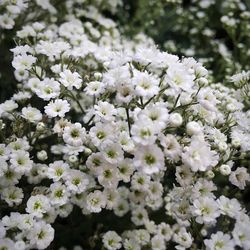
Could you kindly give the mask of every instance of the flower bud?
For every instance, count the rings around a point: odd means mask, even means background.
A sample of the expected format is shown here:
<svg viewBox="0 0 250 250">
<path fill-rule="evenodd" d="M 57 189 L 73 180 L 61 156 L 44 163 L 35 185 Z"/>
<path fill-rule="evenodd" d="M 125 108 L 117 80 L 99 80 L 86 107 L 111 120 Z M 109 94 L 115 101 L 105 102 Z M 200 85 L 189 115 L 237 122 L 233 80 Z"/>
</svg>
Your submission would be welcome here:
<svg viewBox="0 0 250 250">
<path fill-rule="evenodd" d="M 37 158 L 42 161 L 46 161 L 44 160 L 48 159 L 47 152 L 44 150 L 40 150 L 42 151 L 37 152 Z"/>
<path fill-rule="evenodd" d="M 194 121 L 190 121 L 192 122 L 188 122 L 186 126 L 186 128 L 187 134 L 192 135 L 190 136 L 200 134 L 202 130 L 201 126 L 199 125 L 200 124 Z"/>
<path fill-rule="evenodd" d="M 203 86 L 207 86 L 208 84 L 208 80 L 206 78 L 202 77 L 201 78 L 200 77 L 198 81 L 199 85 Z"/>
<path fill-rule="evenodd" d="M 208 179 L 213 179 L 215 175 L 212 170 L 210 170 L 206 172 L 206 175 Z"/>
<path fill-rule="evenodd" d="M 236 148 L 240 147 L 241 143 L 239 139 L 237 138 L 236 138 L 232 140 L 232 145 L 235 149 Z"/>
<path fill-rule="evenodd" d="M 201 235 L 204 237 L 207 236 L 207 230 L 203 228 L 201 231 Z"/>
<path fill-rule="evenodd" d="M 45 127 L 46 127 L 44 123 L 43 122 L 39 122 L 36 127 L 36 129 L 39 133 L 40 132 L 44 131 Z"/>
<path fill-rule="evenodd" d="M 225 176 L 229 175 L 231 173 L 231 169 L 229 165 L 225 164 L 221 165 L 219 169 L 221 174 Z"/>
<path fill-rule="evenodd" d="M 98 72 L 96 72 L 94 73 L 94 77 L 96 80 L 100 80 L 102 77 L 102 73 Z"/>
<path fill-rule="evenodd" d="M 93 151 L 89 148 L 85 148 L 84 152 L 86 155 L 90 155 L 92 152 Z"/>
<path fill-rule="evenodd" d="M 219 151 L 222 152 L 226 151 L 228 147 L 227 143 L 225 142 L 220 142 L 218 145 Z"/>
<path fill-rule="evenodd" d="M 75 155 L 70 155 L 68 159 L 70 163 L 74 163 L 78 161 L 78 157 Z"/>
<path fill-rule="evenodd" d="M 174 113 L 170 115 L 169 119 L 170 125 L 174 127 L 178 127 L 182 124 L 183 120 L 181 115 L 178 113 Z"/>
<path fill-rule="evenodd" d="M 197 77 L 201 77 L 206 76 L 208 72 L 203 66 L 200 66 L 195 69 L 195 73 Z"/>
</svg>

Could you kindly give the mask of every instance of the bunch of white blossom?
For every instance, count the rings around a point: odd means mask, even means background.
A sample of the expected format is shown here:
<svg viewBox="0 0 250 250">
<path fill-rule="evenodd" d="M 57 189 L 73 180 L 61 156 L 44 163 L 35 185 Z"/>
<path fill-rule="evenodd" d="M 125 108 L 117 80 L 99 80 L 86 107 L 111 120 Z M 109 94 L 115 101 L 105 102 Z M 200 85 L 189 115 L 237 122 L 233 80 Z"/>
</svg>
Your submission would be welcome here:
<svg viewBox="0 0 250 250">
<path fill-rule="evenodd" d="M 217 250 L 250 249 L 250 218 L 244 205 L 243 192 L 250 179 L 245 159 L 250 149 L 250 114 L 243 96 L 234 87 L 227 87 L 220 83 L 211 83 L 207 70 L 193 58 L 182 58 L 159 50 L 150 39 L 141 34 L 131 41 L 122 36 L 111 19 L 107 19 L 94 8 L 70 11 L 70 15 L 59 24 L 38 22 L 26 25 L 16 34 L 17 46 L 12 49 L 13 55 L 12 65 L 19 85 L 18 92 L 0 105 L 1 132 L 0 157 L 0 187 L 1 203 L 5 206 L 0 223 L 0 249 L 45 249 L 52 245 L 58 221 L 71 216 L 75 209 L 80 210 L 84 218 L 100 218 L 93 236 L 86 240 L 88 249 L 150 249 L 154 250 L 175 249 L 198 249 Z M 117 226 L 111 220 L 104 231 L 100 215 L 108 211 L 114 220 L 127 218 L 126 224 Z M 231 77 L 234 83 L 249 81 L 249 73 L 242 73 L 246 75 Z M 240 84 L 239 89 L 247 85 Z M 86 18 L 92 21 L 83 22 Z"/>
<path fill-rule="evenodd" d="M 249 70 L 249 63 L 250 55 L 249 51 L 250 37 L 250 27 L 249 23 L 250 17 L 250 2 L 243 0 L 196 0 L 186 1 L 182 0 L 183 5 L 177 4 L 172 15 L 165 14 L 161 17 L 164 27 L 161 28 L 161 33 L 166 34 L 171 33 L 171 36 L 166 36 L 165 41 L 165 48 L 173 52 L 177 52 L 187 56 L 192 56 L 201 59 L 205 64 L 208 69 L 213 71 L 213 76 L 216 80 L 223 81 L 226 75 L 236 74 L 244 70 Z M 168 11 L 173 11 L 170 5 Z M 171 23 L 171 25 L 165 25 L 165 23 Z"/>
</svg>

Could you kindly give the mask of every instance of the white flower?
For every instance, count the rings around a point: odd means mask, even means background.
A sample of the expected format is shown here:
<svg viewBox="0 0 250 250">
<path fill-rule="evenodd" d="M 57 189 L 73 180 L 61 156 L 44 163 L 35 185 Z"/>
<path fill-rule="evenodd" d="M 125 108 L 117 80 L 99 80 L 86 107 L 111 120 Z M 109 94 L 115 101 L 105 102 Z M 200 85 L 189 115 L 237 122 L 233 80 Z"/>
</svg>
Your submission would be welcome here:
<svg viewBox="0 0 250 250">
<path fill-rule="evenodd" d="M 159 85 L 159 80 L 155 77 L 147 72 L 134 71 L 134 77 L 132 78 L 132 82 L 135 87 L 135 91 L 136 95 L 143 97 L 149 98 L 157 94 L 158 94 L 159 90 L 158 83 Z"/>
<path fill-rule="evenodd" d="M 151 145 L 151 146 L 140 147 L 140 150 L 135 151 L 134 164 L 138 169 L 145 173 L 150 175 L 154 173 L 156 173 L 165 168 L 164 159 L 164 155 L 160 148 L 159 147 L 155 145 Z"/>
<path fill-rule="evenodd" d="M 75 124 L 70 124 L 70 125 L 65 127 L 63 133 L 63 138 L 65 142 L 66 143 L 73 146 L 79 146 L 83 145 L 84 139 L 85 141 L 85 136 L 86 132 L 85 128 L 82 127 L 80 123 L 73 123 Z"/>
<path fill-rule="evenodd" d="M 222 195 L 217 200 L 218 205 L 221 212 L 221 214 L 227 215 L 235 219 L 240 212 L 242 208 L 241 207 L 240 203 L 239 203 L 236 198 L 230 199 Z"/>
<path fill-rule="evenodd" d="M 22 177 L 22 173 L 15 171 L 16 170 L 10 167 L 6 167 L 6 165 L 3 165 L 3 167 L 1 171 L 3 172 L 2 175 L 1 179 L 0 177 L 1 185 L 2 186 L 7 187 L 5 186 L 10 186 L 14 185 L 18 183 L 20 178 Z"/>
<path fill-rule="evenodd" d="M 122 181 L 126 183 L 130 181 L 130 178 L 134 171 L 134 169 L 133 160 L 128 158 L 125 158 L 125 159 L 118 163 L 119 174 L 119 178 L 123 180 Z"/>
<path fill-rule="evenodd" d="M 146 209 L 142 207 L 138 206 L 138 207 L 132 210 L 132 215 L 131 220 L 136 226 L 140 226 L 144 225 L 145 221 L 149 220 L 148 219 L 148 213 Z"/>
<path fill-rule="evenodd" d="M 212 234 L 210 239 L 208 239 L 204 240 L 205 245 L 207 250 L 233 250 L 235 246 L 234 241 L 229 237 L 231 236 L 220 231 L 219 230 L 216 234 Z"/>
<path fill-rule="evenodd" d="M 28 183 L 33 184 L 37 184 L 41 182 L 41 180 L 45 178 L 47 173 L 47 169 L 48 169 L 47 165 L 38 163 L 37 164 L 33 164 L 33 166 L 29 173 L 26 174 L 28 178 Z"/>
<path fill-rule="evenodd" d="M 95 110 L 94 112 L 98 119 L 104 121 L 110 121 L 114 120 L 114 116 L 116 115 L 117 111 L 112 104 L 109 103 L 105 101 L 99 101 L 97 105 L 94 105 Z"/>
<path fill-rule="evenodd" d="M 231 82 L 233 82 L 237 87 L 245 84 L 250 78 L 250 71 L 242 71 L 242 72 L 235 74 L 230 78 Z"/>
<path fill-rule="evenodd" d="M 217 186 L 211 181 L 208 180 L 204 178 L 199 178 L 196 182 L 193 187 L 192 197 L 193 199 L 197 199 L 201 197 L 215 198 L 215 194 L 214 196 L 213 191 L 217 190 Z"/>
<path fill-rule="evenodd" d="M 102 142 L 108 139 L 111 140 L 113 139 L 114 135 L 112 132 L 113 131 L 113 127 L 111 124 L 107 123 L 96 122 L 95 126 L 91 127 L 90 132 L 89 130 L 89 135 L 91 140 L 96 147 L 99 147 Z"/>
<path fill-rule="evenodd" d="M 13 100 L 16 101 L 25 101 L 31 98 L 31 96 L 32 96 L 30 92 L 24 91 L 19 91 L 19 92 L 13 95 Z"/>
<path fill-rule="evenodd" d="M 179 231 L 178 229 L 178 232 L 173 235 L 173 239 L 176 243 L 180 244 L 183 248 L 178 248 L 176 249 L 190 248 L 192 244 L 193 240 L 193 239 L 190 233 L 186 231 L 186 228 L 182 227 L 181 227 Z"/>
<path fill-rule="evenodd" d="M 2 238 L 4 239 L 0 239 L 0 249 L 9 250 L 15 250 L 15 247 L 14 243 L 11 239 L 7 238 Z"/>
<path fill-rule="evenodd" d="M 158 225 L 156 230 L 158 235 L 161 235 L 164 239 L 165 241 L 169 241 L 171 238 L 173 234 L 173 232 L 170 226 L 171 225 L 169 225 L 164 222 L 163 222 Z"/>
<path fill-rule="evenodd" d="M 113 231 L 109 231 L 103 235 L 103 239 L 102 240 L 105 248 L 109 250 L 116 250 L 121 248 L 122 247 L 121 240 L 122 242 L 122 238 L 115 232 Z"/>
<path fill-rule="evenodd" d="M 118 205 L 118 201 L 120 197 L 119 192 L 117 190 L 113 189 L 105 189 L 103 192 L 103 193 L 105 197 L 106 205 L 106 209 L 111 209 L 115 208 L 113 207 Z"/>
<path fill-rule="evenodd" d="M 131 80 L 131 76 L 130 74 L 128 65 L 126 63 L 126 65 L 113 68 L 103 74 L 103 81 L 106 86 L 110 89 L 114 88 L 119 88 L 120 85 L 130 85 Z"/>
<path fill-rule="evenodd" d="M 150 120 L 146 120 L 145 119 L 141 120 L 138 120 L 132 125 L 131 132 L 133 140 L 137 143 L 145 146 L 147 145 L 154 144 L 155 141 L 157 137 L 156 136 L 156 130 L 154 124 Z"/>
<path fill-rule="evenodd" d="M 80 75 L 76 72 L 73 72 L 73 73 L 69 70 L 67 69 L 65 70 L 59 74 L 60 76 L 60 80 L 59 80 L 68 90 L 72 90 L 74 86 L 77 90 L 78 89 L 82 86 L 82 80 Z"/>
<path fill-rule="evenodd" d="M 11 208 L 13 205 L 17 205 L 21 204 L 22 200 L 24 196 L 23 191 L 22 189 L 14 186 L 12 186 L 7 188 L 6 188 L 1 191 L 1 197 Z"/>
<path fill-rule="evenodd" d="M 149 183 L 149 187 L 147 191 L 148 193 L 148 198 L 154 200 L 159 200 L 161 198 L 163 191 L 163 187 L 161 183 L 154 181 L 152 181 Z"/>
<path fill-rule="evenodd" d="M 246 168 L 242 167 L 238 167 L 235 171 L 232 171 L 229 177 L 229 181 L 234 185 L 238 187 L 239 189 L 243 190 L 245 188 L 247 180 L 248 182 L 250 181 L 250 177 L 249 173 L 248 173 Z"/>
<path fill-rule="evenodd" d="M 241 129 L 237 127 L 233 128 L 231 133 L 232 141 L 236 144 L 238 144 L 243 152 L 246 152 L 250 150 L 250 133 Z"/>
<path fill-rule="evenodd" d="M 63 161 L 56 161 L 50 164 L 49 163 L 49 167 L 47 173 L 48 178 L 53 179 L 53 181 L 58 181 L 62 178 L 66 177 L 69 169 L 69 165 Z"/>
<path fill-rule="evenodd" d="M 216 222 L 216 218 L 220 216 L 220 212 L 219 212 L 217 203 L 214 200 L 214 199 L 206 197 L 204 197 L 194 200 L 193 205 L 193 213 L 196 217 L 196 221 L 201 224 L 208 224 Z"/>
<path fill-rule="evenodd" d="M 104 157 L 106 161 L 110 163 L 111 164 L 116 164 L 123 160 L 124 158 L 123 154 L 124 154 L 122 149 L 120 145 L 117 143 L 113 143 L 112 141 L 108 140 L 104 142 L 103 142 L 101 146 L 101 149 Z"/>
<path fill-rule="evenodd" d="M 31 78 L 30 77 L 27 83 L 27 88 L 28 86 L 31 90 L 32 91 L 36 93 L 37 90 L 38 92 L 41 85 L 41 80 L 39 78 L 35 77 Z"/>
<path fill-rule="evenodd" d="M 184 149 L 184 151 L 182 154 L 182 159 L 183 163 L 191 168 L 193 172 L 201 171 L 205 171 L 212 167 L 216 165 L 218 161 L 218 156 L 215 151 L 211 151 L 211 150 L 207 142 L 202 139 L 198 137 L 192 137 L 192 140 L 190 145 Z"/>
<path fill-rule="evenodd" d="M 131 184 L 131 188 L 137 190 L 143 191 L 147 191 L 149 187 L 150 180 L 150 176 L 149 176 L 146 174 L 144 174 L 139 172 L 135 172 L 133 176 L 132 175 Z"/>
<path fill-rule="evenodd" d="M 128 83 L 120 84 L 117 86 L 117 90 L 116 99 L 117 103 L 126 104 L 127 104 L 133 99 L 134 95 L 134 87 L 130 82 Z"/>
<path fill-rule="evenodd" d="M 71 46 L 67 43 L 62 41 L 53 42 L 49 41 L 45 41 L 41 40 L 37 45 L 35 49 L 37 53 L 43 54 L 47 56 L 48 56 L 49 60 L 54 61 L 55 59 L 59 59 L 60 54 L 64 51 L 68 50 L 70 47 Z"/>
<path fill-rule="evenodd" d="M 38 82 L 38 88 L 34 90 L 37 96 L 46 101 L 50 100 L 50 99 L 58 97 L 60 94 L 60 86 L 59 82 L 56 81 L 52 78 L 45 78 L 42 82 L 41 80 L 39 84 Z"/>
<path fill-rule="evenodd" d="M 48 247 L 54 238 L 54 230 L 51 226 L 50 224 L 46 224 L 44 221 L 40 221 L 37 223 L 35 223 L 30 235 L 29 236 L 30 239 L 32 244 L 38 249 L 44 249 Z"/>
<path fill-rule="evenodd" d="M 182 186 L 186 186 L 191 184 L 193 179 L 193 175 L 194 175 L 190 168 L 186 166 L 177 166 L 176 168 L 176 172 L 175 174 L 177 182 Z"/>
<path fill-rule="evenodd" d="M 22 110 L 22 117 L 33 123 L 36 123 L 42 120 L 42 114 L 38 109 L 31 107 L 24 107 Z"/>
<path fill-rule="evenodd" d="M 108 165 L 104 165 L 97 170 L 98 180 L 99 183 L 106 188 L 116 188 L 118 185 L 119 179 L 118 171 L 116 167 L 117 166 Z"/>
<path fill-rule="evenodd" d="M 12 152 L 20 150 L 29 150 L 30 148 L 29 141 L 28 143 L 27 138 L 23 137 L 25 138 L 16 138 L 16 140 L 12 142 L 11 141 L 8 145 L 8 147 Z"/>
<path fill-rule="evenodd" d="M 11 155 L 10 164 L 11 162 L 11 168 L 13 168 L 15 172 L 23 174 L 24 173 L 26 173 L 31 170 L 33 162 L 34 161 L 30 160 L 29 153 L 23 150 L 16 150 L 18 151 L 14 151 Z"/>
<path fill-rule="evenodd" d="M 124 249 L 127 250 L 140 250 L 141 248 L 138 242 L 134 239 L 125 239 L 123 243 Z"/>
<path fill-rule="evenodd" d="M 97 190 L 96 191 L 89 193 L 86 198 L 87 208 L 90 212 L 97 213 L 101 212 L 102 208 L 104 208 L 106 204 L 106 203 L 104 195 L 101 191 Z"/>
<path fill-rule="evenodd" d="M 93 81 L 88 83 L 84 90 L 87 92 L 85 93 L 91 96 L 95 96 L 97 97 L 105 91 L 105 87 L 104 83 L 103 83 L 99 81 Z"/>
<path fill-rule="evenodd" d="M 13 62 L 12 61 L 12 66 L 17 70 L 27 70 L 31 69 L 32 65 L 36 62 L 37 59 L 31 55 L 30 55 L 22 54 L 24 55 L 19 55 L 15 56 Z"/>
<path fill-rule="evenodd" d="M 7 170 L 8 169 L 8 165 L 6 161 L 4 160 L 6 159 L 0 158 L 0 167 L 1 165 L 0 170 L 0 177 L 2 177 Z"/>
<path fill-rule="evenodd" d="M 185 91 L 190 93 L 193 91 L 194 79 L 195 78 L 194 74 L 190 74 L 185 67 L 180 63 L 173 63 L 175 64 L 171 64 L 170 66 L 167 70 L 167 74 L 165 78 L 166 83 L 175 90 L 175 94 L 179 94 L 181 91 Z"/>
<path fill-rule="evenodd" d="M 249 250 L 250 248 L 250 231 L 249 222 L 239 222 L 237 221 L 234 228 L 232 232 L 233 238 L 235 242 L 235 244 L 241 247 L 245 250 Z"/>
<path fill-rule="evenodd" d="M 4 29 L 10 29 L 8 30 L 12 29 L 15 24 L 15 23 L 12 17 L 10 16 L 6 13 L 7 14 L 0 15 L 0 27 Z"/>
<path fill-rule="evenodd" d="M 102 153 L 98 152 L 99 153 L 92 153 L 88 158 L 86 162 L 86 166 L 90 169 L 91 173 L 96 174 L 97 174 L 97 172 L 105 163 L 106 165 L 106 162 Z"/>
<path fill-rule="evenodd" d="M 5 112 L 9 113 L 18 108 L 18 104 L 12 100 L 8 100 L 0 104 L 0 118 Z"/>
<path fill-rule="evenodd" d="M 67 100 L 57 99 L 55 100 L 50 102 L 44 109 L 45 109 L 45 113 L 50 117 L 57 117 L 55 116 L 63 117 L 65 116 L 65 112 L 66 114 L 70 109 L 70 105 Z"/>
<path fill-rule="evenodd" d="M 113 211 L 114 209 L 114 214 L 119 217 L 121 217 L 125 215 L 129 210 L 130 209 L 128 201 L 123 199 L 119 199 L 114 205 Z"/>
<path fill-rule="evenodd" d="M 151 244 L 152 250 L 165 250 L 166 248 L 166 246 L 163 236 L 159 235 L 154 235 L 151 239 Z"/>
<path fill-rule="evenodd" d="M 26 212 L 31 214 L 36 217 L 40 218 L 44 215 L 43 214 L 47 213 L 50 209 L 51 208 L 50 203 L 48 197 L 47 197 L 43 195 L 34 195 L 36 196 L 31 196 L 27 202 Z"/>
<path fill-rule="evenodd" d="M 15 249 L 24 250 L 25 250 L 26 246 L 25 242 L 21 240 L 20 241 L 16 241 L 15 244 Z"/>
<path fill-rule="evenodd" d="M 144 109 L 140 112 L 139 117 L 140 121 L 146 119 L 150 120 L 152 123 L 153 127 L 159 132 L 160 132 L 160 130 L 165 128 L 169 117 L 168 110 L 165 103 L 164 103 L 158 102 L 160 103 L 150 104 L 148 105 L 146 109 Z"/>
<path fill-rule="evenodd" d="M 63 132 L 65 127 L 70 125 L 70 122 L 66 119 L 62 118 L 59 120 L 55 121 L 55 126 L 54 124 L 53 131 L 54 133 L 58 133 L 59 136 L 62 136 Z"/>
<path fill-rule="evenodd" d="M 66 186 L 62 184 L 58 183 L 54 183 L 50 185 L 51 194 L 50 195 L 51 200 L 51 204 L 59 206 L 66 204 L 68 200 L 68 194 Z"/>
<path fill-rule="evenodd" d="M 131 232 L 133 233 L 132 235 L 133 239 L 134 237 L 136 241 L 142 246 L 143 246 L 147 245 L 150 241 L 150 235 L 148 231 L 144 229 L 139 229 Z"/>
<path fill-rule="evenodd" d="M 208 127 L 208 125 L 205 129 L 205 131 L 208 135 L 207 136 L 209 140 L 213 141 L 214 144 L 219 145 L 219 143 L 222 143 L 227 141 L 227 136 L 218 129 L 213 127 Z"/>
<path fill-rule="evenodd" d="M 68 173 L 65 177 L 66 181 L 66 185 L 70 192 L 71 191 L 73 193 L 81 193 L 85 191 L 86 190 L 89 183 L 89 180 L 87 175 L 78 170 L 72 170 L 68 172 Z"/>
<path fill-rule="evenodd" d="M 1 161 L 5 161 L 9 159 L 10 155 L 10 150 L 8 146 L 7 148 L 5 144 L 0 144 L 0 159 Z"/>
<path fill-rule="evenodd" d="M 135 147 L 134 143 L 129 134 L 127 131 L 122 131 L 119 135 L 118 142 L 121 146 L 123 150 L 127 152 L 131 152 L 133 151 Z"/>
<path fill-rule="evenodd" d="M 198 100 L 202 107 L 203 107 L 207 110 L 215 112 L 217 111 L 216 105 L 217 105 L 219 101 L 216 98 L 213 92 L 210 88 L 204 88 L 200 90 L 198 96 Z"/>
<path fill-rule="evenodd" d="M 181 152 L 181 147 L 177 140 L 176 140 L 175 136 L 171 134 L 167 134 L 166 136 L 162 134 L 160 137 L 160 142 L 163 147 L 164 151 L 166 157 L 169 158 L 174 161 L 179 159 L 182 151 Z"/>
</svg>

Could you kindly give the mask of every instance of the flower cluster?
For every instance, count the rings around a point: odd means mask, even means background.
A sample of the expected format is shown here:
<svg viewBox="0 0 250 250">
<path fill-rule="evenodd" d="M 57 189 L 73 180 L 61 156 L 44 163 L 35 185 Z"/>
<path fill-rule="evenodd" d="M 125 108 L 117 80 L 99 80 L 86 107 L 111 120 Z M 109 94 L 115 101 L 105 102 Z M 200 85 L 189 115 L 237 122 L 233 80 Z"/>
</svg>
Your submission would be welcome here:
<svg viewBox="0 0 250 250">
<path fill-rule="evenodd" d="M 250 28 L 249 22 L 250 18 L 250 8 L 249 1 L 239 0 L 229 0 L 225 1 L 219 0 L 193 0 L 186 4 L 184 0 L 182 5 L 178 4 L 175 8 L 175 13 L 170 17 L 164 14 L 161 18 L 171 25 L 162 28 L 162 32 L 169 32 L 172 34 L 171 39 L 165 39 L 165 48 L 173 52 L 181 52 L 187 56 L 194 56 L 202 59 L 206 66 L 214 72 L 213 76 L 216 80 L 223 81 L 226 75 L 234 74 L 244 70 L 249 70 L 249 66 L 248 62 L 250 57 L 249 50 L 250 38 L 249 34 Z M 169 12 L 173 9 L 169 6 Z"/>
<path fill-rule="evenodd" d="M 14 74 L 18 83 L 18 91 L 8 100 L 0 104 L 0 192 L 1 198 L 0 249 L 65 249 L 66 245 L 56 238 L 57 230 L 74 230 L 79 233 L 79 246 L 74 249 L 121 249 L 132 250 L 197 249 L 217 250 L 250 249 L 250 218 L 244 203 L 244 191 L 249 181 L 247 154 L 250 150 L 250 113 L 246 97 L 249 93 L 249 71 L 234 75 L 229 79 L 237 88 L 219 83 L 212 83 L 205 67 L 193 58 L 181 58 L 158 49 L 150 38 L 140 34 L 131 41 L 121 35 L 114 22 L 100 14 L 96 8 L 75 9 L 72 3 L 66 19 L 58 23 L 35 22 L 24 26 L 16 33 L 17 45 L 12 49 Z M 81 225 L 87 227 L 86 237 L 80 233 Z M 80 222 L 79 231 L 75 228 L 74 219 Z M 74 241 L 68 249 L 78 244 Z M 111 4 L 119 1 L 107 1 Z M 92 22 L 83 22 L 87 18 Z M 89 225 L 88 220 L 95 222 Z"/>
</svg>

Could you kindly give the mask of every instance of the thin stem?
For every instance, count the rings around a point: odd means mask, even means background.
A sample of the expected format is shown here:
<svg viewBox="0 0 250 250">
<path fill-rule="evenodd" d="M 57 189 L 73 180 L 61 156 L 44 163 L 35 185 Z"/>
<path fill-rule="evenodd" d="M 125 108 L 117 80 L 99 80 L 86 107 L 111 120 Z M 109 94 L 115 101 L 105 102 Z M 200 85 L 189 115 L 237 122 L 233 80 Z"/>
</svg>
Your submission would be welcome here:
<svg viewBox="0 0 250 250">
<path fill-rule="evenodd" d="M 131 127 L 130 120 L 129 109 L 128 108 L 125 108 L 126 110 L 127 119 L 129 131 L 130 138 L 131 136 Z"/>
<path fill-rule="evenodd" d="M 181 94 L 179 94 L 176 99 L 173 107 L 170 111 L 169 113 L 172 113 L 175 109 L 176 107 Z"/>
<path fill-rule="evenodd" d="M 85 112 L 82 106 L 81 105 L 81 104 L 74 94 L 70 91 L 68 91 L 69 95 L 69 97 L 71 97 L 75 102 L 76 100 L 76 102 L 78 105 L 82 113 L 84 113 Z"/>
<path fill-rule="evenodd" d="M 94 114 L 85 125 L 88 126 L 95 116 Z"/>
</svg>

